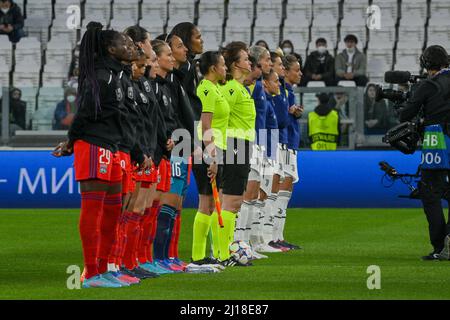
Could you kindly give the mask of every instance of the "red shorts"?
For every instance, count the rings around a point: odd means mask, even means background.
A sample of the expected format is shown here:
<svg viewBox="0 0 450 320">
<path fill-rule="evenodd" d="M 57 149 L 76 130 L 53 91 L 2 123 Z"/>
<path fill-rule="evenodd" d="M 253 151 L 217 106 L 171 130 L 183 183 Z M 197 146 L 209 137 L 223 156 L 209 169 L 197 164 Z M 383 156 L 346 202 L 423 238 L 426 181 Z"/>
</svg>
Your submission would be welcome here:
<svg viewBox="0 0 450 320">
<path fill-rule="evenodd" d="M 139 182 L 143 182 L 156 183 L 158 180 L 158 170 L 154 163 L 150 169 L 136 171 L 135 173 L 136 181 Z"/>
<path fill-rule="evenodd" d="M 135 187 L 135 182 L 133 178 L 133 172 L 130 155 L 127 153 L 120 151 L 119 150 L 120 159 L 120 163 L 123 174 L 122 183 L 122 194 L 126 194 L 134 191 Z"/>
<path fill-rule="evenodd" d="M 170 191 L 171 179 L 171 167 L 170 160 L 164 159 L 162 159 L 159 165 L 158 170 L 158 178 L 157 191 L 165 192 L 169 192 Z"/>
<path fill-rule="evenodd" d="M 82 140 L 77 140 L 74 145 L 74 159 L 75 177 L 77 181 L 96 179 L 111 182 L 117 182 L 122 180 L 122 171 L 120 167 L 120 158 L 118 153 L 113 153 L 109 150 L 89 143 Z"/>
</svg>

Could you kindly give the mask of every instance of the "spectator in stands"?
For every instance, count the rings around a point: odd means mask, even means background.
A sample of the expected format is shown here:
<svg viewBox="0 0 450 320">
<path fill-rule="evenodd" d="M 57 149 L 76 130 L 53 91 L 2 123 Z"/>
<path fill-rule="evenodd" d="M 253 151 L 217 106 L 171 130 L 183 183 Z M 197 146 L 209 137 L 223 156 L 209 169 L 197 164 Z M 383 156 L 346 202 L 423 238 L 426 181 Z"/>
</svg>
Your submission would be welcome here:
<svg viewBox="0 0 450 320">
<path fill-rule="evenodd" d="M 349 106 L 348 102 L 349 98 L 345 92 L 336 92 L 330 99 L 329 104 L 332 108 L 338 112 L 339 118 L 340 121 L 345 120 L 350 120 L 349 110 Z M 348 123 L 340 124 L 340 141 L 342 144 L 339 145 L 347 144 L 348 142 L 349 129 L 350 125 Z"/>
<path fill-rule="evenodd" d="M 299 62 L 301 67 L 303 64 L 303 60 L 300 54 L 296 53 L 294 47 L 293 43 L 289 40 L 285 40 L 280 43 L 280 48 L 282 49 L 284 57 L 290 54 L 294 55 L 297 59 Z"/>
<path fill-rule="evenodd" d="M 344 80 L 353 80 L 357 86 L 365 86 L 368 81 L 366 74 L 366 69 L 367 65 L 366 56 L 360 51 L 356 47 L 358 41 L 355 35 L 350 34 L 345 37 L 344 40 L 346 47 L 340 54 L 338 54 L 335 60 L 335 67 L 336 79 L 337 81 Z"/>
<path fill-rule="evenodd" d="M 19 6 L 11 0 L 0 0 L 0 34 L 4 34 L 8 35 L 10 41 L 15 44 L 21 40 L 19 39 L 25 35 L 23 30 L 24 24 L 24 20 Z"/>
<path fill-rule="evenodd" d="M 57 104 L 54 115 L 54 123 L 53 130 L 67 130 L 72 123 L 77 109 L 76 102 L 75 103 L 76 98 L 77 90 L 71 87 L 67 87 L 65 91 L 64 96 L 64 100 L 63 100 Z"/>
<path fill-rule="evenodd" d="M 364 97 L 364 113 L 365 133 L 370 134 L 383 134 L 387 131 L 388 127 L 388 112 L 386 102 L 384 99 L 379 101 L 375 101 L 376 93 L 376 85 L 372 83 L 367 86 L 366 91 Z"/>
<path fill-rule="evenodd" d="M 263 40 L 260 40 L 256 42 L 255 45 L 257 46 L 261 46 L 265 48 L 270 51 L 269 46 L 267 42 Z"/>
<path fill-rule="evenodd" d="M 316 41 L 316 50 L 310 53 L 306 60 L 305 65 L 303 69 L 305 75 L 301 84 L 306 86 L 309 81 L 324 81 L 327 86 L 334 86 L 336 83 L 334 79 L 334 71 L 335 65 L 334 57 L 328 52 L 327 47 L 327 41 L 323 38 L 318 38 Z"/>
<path fill-rule="evenodd" d="M 16 88 L 11 88 L 9 98 L 10 105 L 9 110 L 10 134 L 13 135 L 16 130 L 26 130 L 26 102 L 21 100 L 21 95 L 22 93 L 20 89 Z M 1 123 L 2 109 L 2 99 L 0 99 L 0 121 Z"/>
<path fill-rule="evenodd" d="M 329 95 L 325 93 L 318 93 L 316 96 L 318 100 L 318 104 L 314 111 L 308 114 L 308 137 L 309 135 L 312 150 L 336 150 L 340 135 L 340 131 L 339 124 L 340 118 L 337 111 L 332 106 L 329 102 Z"/>
</svg>

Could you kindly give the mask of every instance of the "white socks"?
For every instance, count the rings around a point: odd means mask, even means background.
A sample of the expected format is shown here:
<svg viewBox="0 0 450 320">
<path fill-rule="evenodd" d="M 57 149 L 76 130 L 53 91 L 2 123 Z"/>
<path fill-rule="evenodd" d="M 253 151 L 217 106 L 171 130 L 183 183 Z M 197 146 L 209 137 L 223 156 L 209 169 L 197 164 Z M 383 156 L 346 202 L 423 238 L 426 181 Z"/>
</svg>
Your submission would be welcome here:
<svg viewBox="0 0 450 320">
<path fill-rule="evenodd" d="M 262 229 L 264 218 L 263 207 L 265 206 L 265 202 L 258 200 L 257 200 L 254 206 L 254 211 L 252 221 L 251 229 L 249 235 L 249 237 L 250 243 L 252 247 L 256 247 L 263 243 L 262 236 Z"/>
<path fill-rule="evenodd" d="M 273 240 L 276 241 L 280 240 L 283 241 L 284 239 L 284 228 L 286 219 L 286 215 L 287 207 L 291 197 L 292 192 L 283 190 L 279 191 L 277 201 L 275 202 L 275 206 L 274 211 L 276 212 L 274 221 L 273 236 Z"/>
<path fill-rule="evenodd" d="M 277 198 L 277 194 L 275 193 L 271 193 L 268 197 L 266 201 L 265 207 L 263 209 L 264 213 L 263 234 L 263 239 L 265 244 L 267 244 L 271 241 L 273 240 L 273 235 L 274 219 L 276 207 L 275 205 Z"/>
<path fill-rule="evenodd" d="M 237 216 L 236 221 L 236 226 L 234 235 L 234 239 L 235 241 L 240 240 L 244 241 L 248 218 L 252 207 L 254 207 L 254 202 L 252 201 L 243 201 L 243 202 Z"/>
</svg>

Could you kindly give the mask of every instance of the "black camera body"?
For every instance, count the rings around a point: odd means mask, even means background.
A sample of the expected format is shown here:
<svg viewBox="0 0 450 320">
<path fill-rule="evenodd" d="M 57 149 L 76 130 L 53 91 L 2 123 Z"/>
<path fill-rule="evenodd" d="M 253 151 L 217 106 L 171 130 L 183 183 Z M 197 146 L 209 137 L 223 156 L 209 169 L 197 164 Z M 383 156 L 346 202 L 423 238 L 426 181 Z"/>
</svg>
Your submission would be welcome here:
<svg viewBox="0 0 450 320">
<path fill-rule="evenodd" d="M 383 142 L 391 145 L 391 146 L 405 154 L 413 154 L 417 148 L 421 138 L 423 120 L 420 113 L 418 116 L 411 121 L 402 123 L 389 130 L 382 139 Z M 376 100 L 387 99 L 393 102 L 396 113 L 402 107 L 403 103 L 407 101 L 412 95 L 417 86 L 419 79 L 427 78 L 424 76 L 412 75 L 406 71 L 389 71 L 385 73 L 385 82 L 394 84 L 411 84 L 407 92 L 390 89 L 383 89 L 379 86 L 377 86 L 377 93 Z"/>
</svg>

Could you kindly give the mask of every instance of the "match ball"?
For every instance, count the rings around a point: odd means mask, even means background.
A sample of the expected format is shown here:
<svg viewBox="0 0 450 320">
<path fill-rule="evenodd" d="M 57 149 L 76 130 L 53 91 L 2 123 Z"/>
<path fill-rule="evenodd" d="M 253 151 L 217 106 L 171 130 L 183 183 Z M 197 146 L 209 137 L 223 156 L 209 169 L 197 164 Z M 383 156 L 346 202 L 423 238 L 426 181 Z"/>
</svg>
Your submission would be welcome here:
<svg viewBox="0 0 450 320">
<path fill-rule="evenodd" d="M 247 264 L 252 258 L 252 253 L 251 249 L 249 245 L 243 241 L 235 241 L 230 244 L 229 248 L 230 254 L 235 260 L 243 264 Z"/>
</svg>

